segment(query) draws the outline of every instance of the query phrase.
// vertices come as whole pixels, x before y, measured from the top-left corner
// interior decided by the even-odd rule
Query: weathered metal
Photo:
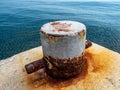
[[[91,46],[92,46],[92,42],[90,40],[86,40],[85,48],[87,49],[88,48]]]
[[[30,63],[25,65],[25,67],[28,74],[34,73],[33,72],[38,71],[39,69],[45,68],[45,63],[43,58],[39,60]],[[90,46],[92,46],[92,42],[89,40],[86,41],[86,46],[85,47],[86,47],[86,49],[89,48]],[[63,63],[66,62],[66,60],[63,61],[62,60],[56,60],[61,63],[63,62]],[[83,64],[84,62],[82,62],[83,60],[81,60],[81,62],[79,62],[79,63]],[[53,63],[55,62],[54,59],[51,59],[53,61]],[[71,61],[73,61],[71,60]],[[62,61],[62,62],[61,61]],[[82,62],[82,63],[81,62]],[[57,64],[57,63],[56,64]]]
[[[41,27],[41,31],[40,32],[42,45],[43,51],[44,56],[43,59],[36,61],[26,65],[25,67],[27,71],[28,75],[29,74],[38,70],[42,68],[45,68],[47,74],[54,78],[68,78],[76,75],[80,73],[81,72],[84,65],[86,61],[85,57],[84,56],[84,49],[87,48],[92,45],[90,41],[86,41],[86,28],[84,24],[78,22],[72,21],[58,21],[54,22],[51,22],[46,24]]]
[[[25,64],[25,68],[28,74],[32,73],[40,69],[45,67],[45,65],[43,59],[41,59],[30,63],[26,65]]]
[[[83,63],[81,64],[84,60],[83,56],[85,47],[86,37],[86,28],[84,24],[78,22],[72,21],[57,21],[55,22],[51,22],[46,24],[41,27],[41,31],[40,32],[42,45],[43,49],[44,57],[45,66],[47,74],[48,74],[54,78],[68,78],[73,76],[76,75],[81,72]]]
[[[46,73],[50,76],[57,79],[64,79],[72,77],[78,74],[82,71],[83,67],[83,66],[86,62],[86,58],[85,60],[84,55],[79,56],[81,57],[76,57],[72,59],[57,59],[50,56],[48,57],[44,57],[45,66],[46,70]]]

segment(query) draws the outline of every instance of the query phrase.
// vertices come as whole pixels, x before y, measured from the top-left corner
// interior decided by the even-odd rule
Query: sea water
[[[40,38],[40,27],[44,24],[48,22],[59,20],[72,20],[84,23],[87,27],[87,39],[88,39],[94,42],[110,49],[116,51],[120,53],[120,2],[75,2],[71,1],[67,2],[63,2],[46,0],[0,0],[0,59],[3,59],[26,50],[36,47],[41,45]]]

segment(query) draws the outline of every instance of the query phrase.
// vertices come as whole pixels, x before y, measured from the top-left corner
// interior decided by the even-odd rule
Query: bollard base
[[[78,57],[74,57],[73,59],[57,59],[53,58],[50,56],[44,56],[45,67],[46,69],[46,73],[53,78],[58,79],[67,79],[76,75],[80,73],[81,72],[86,61],[85,56],[84,58],[84,54]]]

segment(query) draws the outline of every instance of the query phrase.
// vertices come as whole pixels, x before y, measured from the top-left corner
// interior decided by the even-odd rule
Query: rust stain
[[[85,36],[86,32],[84,29],[80,32],[78,32],[78,36],[79,35],[83,37]]]
[[[37,88],[36,90],[43,89],[46,90],[61,90],[61,88],[64,89],[71,88],[69,87],[75,86],[82,87],[86,89],[87,90],[95,90],[94,84],[96,84],[92,82],[100,82],[98,81],[104,78],[109,74],[110,75],[114,69],[112,66],[114,65],[114,59],[115,59],[113,54],[107,50],[102,48],[98,48],[102,50],[101,51],[97,53],[93,53],[96,52],[98,52],[93,48],[97,47],[93,45],[93,46],[85,50],[85,56],[87,60],[86,64],[83,65],[85,65],[83,71],[78,75],[72,78],[64,80],[57,80],[52,78],[45,74],[44,74],[45,72],[44,71],[37,73],[39,72],[35,72],[35,73],[31,75],[27,75],[27,81],[29,85],[32,89],[33,90],[35,90],[35,88]],[[35,83],[36,85],[37,87],[35,87]]]
[[[72,32],[74,31],[69,28],[71,25],[72,24],[62,23],[58,22],[54,22],[50,24],[56,29],[51,30],[54,32],[62,32],[60,31],[67,32]],[[67,35],[55,34],[51,34],[44,32],[45,31],[41,29],[40,32],[46,36],[47,37],[51,38],[52,40],[52,37],[60,37],[69,36]]]
[[[41,29],[40,32],[43,34],[47,34]]]
[[[107,50],[105,50],[105,49],[100,52],[95,54],[94,52],[93,54],[94,50],[93,48],[96,48],[94,47],[91,48],[86,50],[85,56],[86,56],[88,61],[86,62],[90,63],[88,65],[88,73],[85,78],[86,79],[82,80],[80,84],[85,88],[87,89],[85,90],[96,90],[96,87],[94,87],[95,83],[93,82],[97,82],[98,84],[99,80],[100,80],[104,78],[109,74],[110,75],[114,69],[112,66],[113,66],[114,62],[114,57],[112,53],[111,53]],[[100,48],[98,49],[102,49],[104,48]]]
[[[64,29],[52,30],[54,32],[62,32],[60,31],[69,32],[73,32],[73,30],[67,29],[64,28]]]
[[[68,36],[66,35],[58,34],[60,35],[56,34],[48,34],[48,36],[51,36],[56,38],[57,37],[61,37]]]
[[[82,32],[83,37],[84,35],[85,37],[86,32],[84,29]]]
[[[52,38],[59,37],[64,37],[65,35],[62,35],[58,34],[60,35],[56,34],[51,34],[47,33],[42,30],[40,31],[43,35],[44,33],[46,37],[50,38],[54,37]],[[54,30],[53,30],[54,32],[56,31]],[[66,35],[66,36],[67,36],[68,35]]]
[[[79,37],[84,43],[86,32],[86,31],[84,29],[80,32],[78,32]]]
[[[61,23],[59,22],[55,22],[51,23],[51,25],[57,25]]]
[[[51,24],[54,28],[60,30],[58,29],[62,29],[67,28],[71,26],[71,24],[65,23],[55,22]]]
[[[64,31],[62,32],[71,32],[73,30],[67,29],[72,25],[70,24],[57,22],[54,22],[50,24],[56,29],[52,31],[55,32],[57,31],[58,32]]]
[[[46,70],[47,74],[55,78],[65,78],[72,77],[76,75],[82,71],[85,61],[86,63],[86,58],[85,60],[84,55],[82,55],[78,57],[74,57],[73,59],[64,59],[54,58],[50,56],[44,56],[44,60],[46,65],[44,66],[46,66]]]
[[[87,63],[87,61],[84,65],[83,71],[78,75],[75,76],[75,77],[68,79],[54,79],[47,75],[43,69],[42,73],[41,71],[38,71],[32,74],[27,76],[27,81],[31,88],[34,88],[32,89],[37,88],[46,87],[46,85],[49,86],[49,89],[52,88],[56,90],[60,90],[62,87],[66,87],[72,84],[76,84],[79,80],[84,79],[87,73],[87,65],[88,67]]]
[[[46,38],[48,42],[55,42],[59,40],[60,38],[61,40],[62,35],[55,35],[49,34],[44,36],[46,37]]]
[[[88,60],[89,60],[94,64],[92,65],[94,69],[93,68],[93,72],[101,72],[103,76],[103,72],[104,74],[107,73],[108,69],[109,71],[111,67],[112,70],[111,66],[114,62],[113,58],[112,60],[113,56],[112,58],[113,55],[110,53],[106,51],[105,50],[97,54],[95,54],[88,50],[85,54],[86,56],[87,58],[88,56]]]

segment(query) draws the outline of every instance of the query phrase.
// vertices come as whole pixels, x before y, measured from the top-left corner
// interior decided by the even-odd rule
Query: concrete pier
[[[81,74],[76,76],[76,77],[66,80],[56,80],[51,78],[44,73],[44,70],[40,70],[34,73],[28,75],[25,70],[24,66],[29,63],[33,61],[37,60],[43,57],[42,49],[41,46],[32,49],[15,55],[7,59],[3,60],[0,61],[0,90],[120,90],[120,54],[118,53],[101,46],[94,43],[93,43],[92,47],[89,48],[85,50],[85,57],[87,58],[87,62],[86,67]]]

